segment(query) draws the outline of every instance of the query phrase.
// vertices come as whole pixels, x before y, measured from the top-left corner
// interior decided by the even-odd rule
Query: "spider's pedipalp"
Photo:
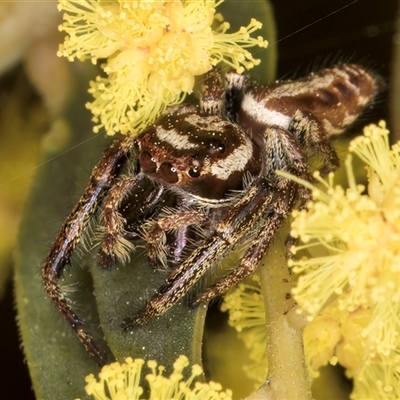
[[[167,252],[165,251],[166,241],[166,233],[173,231],[176,243],[174,254],[170,254],[176,258],[179,258],[180,254],[179,254],[187,245],[187,235],[184,234],[182,239],[185,243],[180,243],[180,232],[189,226],[194,225],[201,225],[205,223],[208,216],[196,210],[188,210],[186,211],[181,211],[171,214],[167,214],[155,220],[150,221],[144,230],[143,237],[146,242],[148,259],[152,265],[161,269],[167,269]]]
[[[129,195],[132,195],[136,188],[140,190],[140,183],[145,178],[141,175],[124,177],[115,184],[109,192],[103,204],[103,216],[105,232],[98,254],[98,264],[100,268],[107,270],[113,268],[117,260],[126,263],[129,259],[129,254],[133,247],[132,243],[124,239],[126,221],[120,213],[119,210],[122,201]]]

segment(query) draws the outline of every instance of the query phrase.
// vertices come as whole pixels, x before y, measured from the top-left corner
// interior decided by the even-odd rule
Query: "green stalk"
[[[287,250],[284,240],[289,230],[288,222],[281,230],[281,234],[275,239],[274,243],[259,269],[261,285],[264,301],[266,316],[267,349],[268,365],[268,373],[266,384],[246,400],[264,399],[269,400],[287,399],[296,400],[303,400],[312,399],[311,388],[311,381],[308,376],[304,360],[302,319],[295,314],[296,304],[291,296],[292,284],[292,279],[287,264],[286,256]]]

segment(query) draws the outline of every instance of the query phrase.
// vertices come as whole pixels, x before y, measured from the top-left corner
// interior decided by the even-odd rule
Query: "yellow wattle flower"
[[[310,376],[317,377],[322,366],[340,363],[346,370],[346,375],[353,379],[354,389],[350,399],[366,400],[400,399],[400,298],[400,240],[400,144],[389,147],[388,134],[385,123],[377,125],[370,125],[364,129],[364,135],[351,142],[350,150],[363,160],[367,167],[368,175],[367,195],[364,186],[357,185],[349,155],[346,165],[349,183],[349,189],[333,185],[333,175],[329,176],[327,181],[316,175],[321,187],[312,187],[304,181],[313,191],[313,200],[308,206],[308,210],[296,211],[291,233],[301,241],[293,250],[296,256],[307,251],[309,255],[290,260],[289,264],[299,276],[294,295],[299,307],[308,314],[310,322],[304,331],[304,353]],[[260,287],[242,282],[237,288],[224,297],[223,310],[229,310],[229,321],[252,348],[265,351],[266,346],[265,337],[262,333],[265,329],[264,308]],[[262,367],[267,365],[267,360],[258,359],[256,380],[263,379]]]
[[[174,363],[172,373],[168,376],[164,376],[165,367],[159,365],[154,361],[148,361],[147,365],[149,372],[143,377],[143,372],[145,361],[141,359],[133,359],[129,357],[122,363],[117,362],[104,366],[99,374],[98,381],[92,373],[85,378],[87,384],[85,388],[88,395],[92,396],[96,400],[138,400],[142,399],[155,400],[171,400],[175,399],[190,400],[232,400],[232,394],[230,390],[222,391],[221,385],[214,382],[204,383],[195,381],[197,377],[201,376],[203,372],[200,366],[196,365],[192,366],[191,375],[185,380],[183,376],[183,370],[188,367],[189,362],[186,356],[180,356]],[[145,378],[148,385],[148,392],[143,396],[144,390],[140,385],[143,378]]]
[[[299,277],[294,296],[300,307],[308,313],[311,322],[305,331],[306,358],[311,371],[327,363],[341,363],[347,370],[347,374],[354,379],[353,399],[396,399],[400,398],[400,242],[400,145],[389,147],[388,132],[382,121],[379,126],[371,125],[364,129],[364,135],[353,140],[349,149],[362,159],[367,167],[369,182],[366,195],[364,186],[357,185],[349,156],[346,163],[349,185],[346,190],[339,186],[334,187],[332,175],[327,182],[317,177],[325,189],[313,189],[313,200],[308,206],[308,211],[298,211],[292,225],[292,236],[300,238],[302,244],[295,247],[295,253],[306,250],[313,256],[291,260],[290,264]],[[321,326],[325,327],[325,334],[321,334]],[[327,332],[328,321],[332,325]]]
[[[127,133],[135,133],[149,124],[169,106],[181,103],[187,94],[192,92],[196,76],[202,75],[219,62],[223,62],[240,72],[257,64],[259,60],[254,59],[245,48],[257,45],[265,48],[268,43],[260,37],[251,39],[250,34],[262,26],[258,21],[252,19],[247,27],[243,27],[236,33],[227,33],[230,24],[222,22],[222,17],[215,14],[215,7],[222,1],[208,0],[184,0],[154,1],[134,0],[130,1],[118,0],[111,2],[96,0],[59,0],[59,9],[64,11],[64,22],[59,29],[67,33],[64,44],[60,46],[59,55],[72,60],[76,58],[80,60],[91,59],[94,64],[100,59],[106,59],[106,63],[101,65],[107,77],[98,77],[91,84],[90,92],[95,100],[87,105],[94,115],[95,131],[103,127],[110,136],[116,132]],[[211,25],[218,21],[218,27],[213,30]]]

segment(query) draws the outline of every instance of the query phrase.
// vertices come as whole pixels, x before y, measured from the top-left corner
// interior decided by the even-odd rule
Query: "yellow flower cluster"
[[[185,381],[183,377],[183,371],[189,364],[188,359],[184,356],[180,356],[173,365],[173,371],[168,378],[163,375],[165,368],[157,365],[156,361],[148,361],[147,363],[150,373],[145,376],[149,387],[149,393],[142,397],[144,391],[140,384],[145,361],[141,359],[132,360],[132,358],[127,358],[123,364],[117,362],[104,366],[99,374],[99,380],[97,381],[93,374],[87,375],[86,380],[87,384],[85,389],[87,393],[97,400],[137,400],[145,398],[149,400],[170,400],[174,399],[189,400],[231,400],[232,394],[229,390],[225,392],[222,391],[221,385],[213,382],[206,383],[194,382],[197,377],[203,374],[203,370],[197,365],[193,365],[190,377]]]
[[[333,174],[326,181],[315,175],[323,187],[320,189],[303,182],[313,190],[313,200],[308,206],[308,211],[297,211],[292,225],[292,234],[303,242],[293,249],[294,254],[309,254],[288,262],[299,276],[294,295],[301,309],[307,312],[310,322],[304,331],[304,341],[305,357],[311,376],[318,377],[318,369],[324,365],[340,363],[355,383],[351,399],[400,399],[400,170],[400,145],[396,144],[390,150],[385,122],[381,122],[379,126],[371,125],[365,128],[364,135],[352,141],[350,151],[358,156],[367,165],[368,177],[367,195],[364,187],[356,183],[350,155],[346,162],[349,184],[348,190],[333,185]],[[264,307],[260,288],[254,283],[245,282],[225,297],[222,308],[230,313],[229,321],[253,350],[254,355],[263,353],[266,349]],[[252,366],[253,371],[257,371],[256,381],[264,379],[267,360],[258,357],[258,367]]]
[[[102,66],[107,77],[97,77],[89,91],[93,95],[95,100],[87,105],[94,115],[95,131],[103,127],[110,136],[116,132],[133,133],[143,128],[165,110],[167,106],[179,104],[194,88],[194,77],[204,74],[219,62],[224,62],[240,72],[245,68],[250,68],[259,62],[245,48],[257,45],[266,48],[267,42],[260,37],[251,39],[250,34],[262,26],[259,22],[252,20],[249,25],[232,34],[228,33],[229,24],[222,21],[222,17],[215,14],[215,8],[220,2],[213,0],[177,0],[161,1],[150,0],[112,1],[88,0],[59,0],[59,9],[65,12],[64,22],[59,29],[67,33],[64,44],[60,46],[59,55],[74,59],[84,60],[90,58],[94,64],[100,59],[108,59]],[[218,20],[220,25],[213,31],[211,25]]]
[[[400,399],[400,171],[400,145],[389,148],[388,132],[383,121],[378,126],[372,125],[365,128],[364,135],[352,141],[349,149],[366,163],[368,172],[368,194],[364,194],[365,188],[356,184],[350,158],[346,162],[349,184],[347,191],[339,186],[333,187],[333,176],[327,182],[318,178],[326,190],[313,189],[314,201],[309,204],[308,211],[297,211],[292,227],[292,236],[300,238],[303,244],[296,247],[295,252],[307,250],[312,256],[290,261],[293,269],[300,276],[294,295],[301,308],[308,312],[311,322],[305,331],[305,345],[307,362],[311,370],[317,370],[322,364],[339,362],[347,368],[348,375],[354,378],[353,399]]]

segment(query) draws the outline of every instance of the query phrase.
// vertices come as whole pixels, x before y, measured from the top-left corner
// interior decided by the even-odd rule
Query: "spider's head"
[[[210,203],[224,199],[231,190],[240,190],[243,186],[243,177],[249,173],[257,175],[261,168],[261,156],[258,148],[247,135],[234,124],[216,116],[191,112],[179,114],[169,114],[160,117],[153,126],[147,128],[137,140],[140,149],[139,162],[141,171],[171,188]]]

